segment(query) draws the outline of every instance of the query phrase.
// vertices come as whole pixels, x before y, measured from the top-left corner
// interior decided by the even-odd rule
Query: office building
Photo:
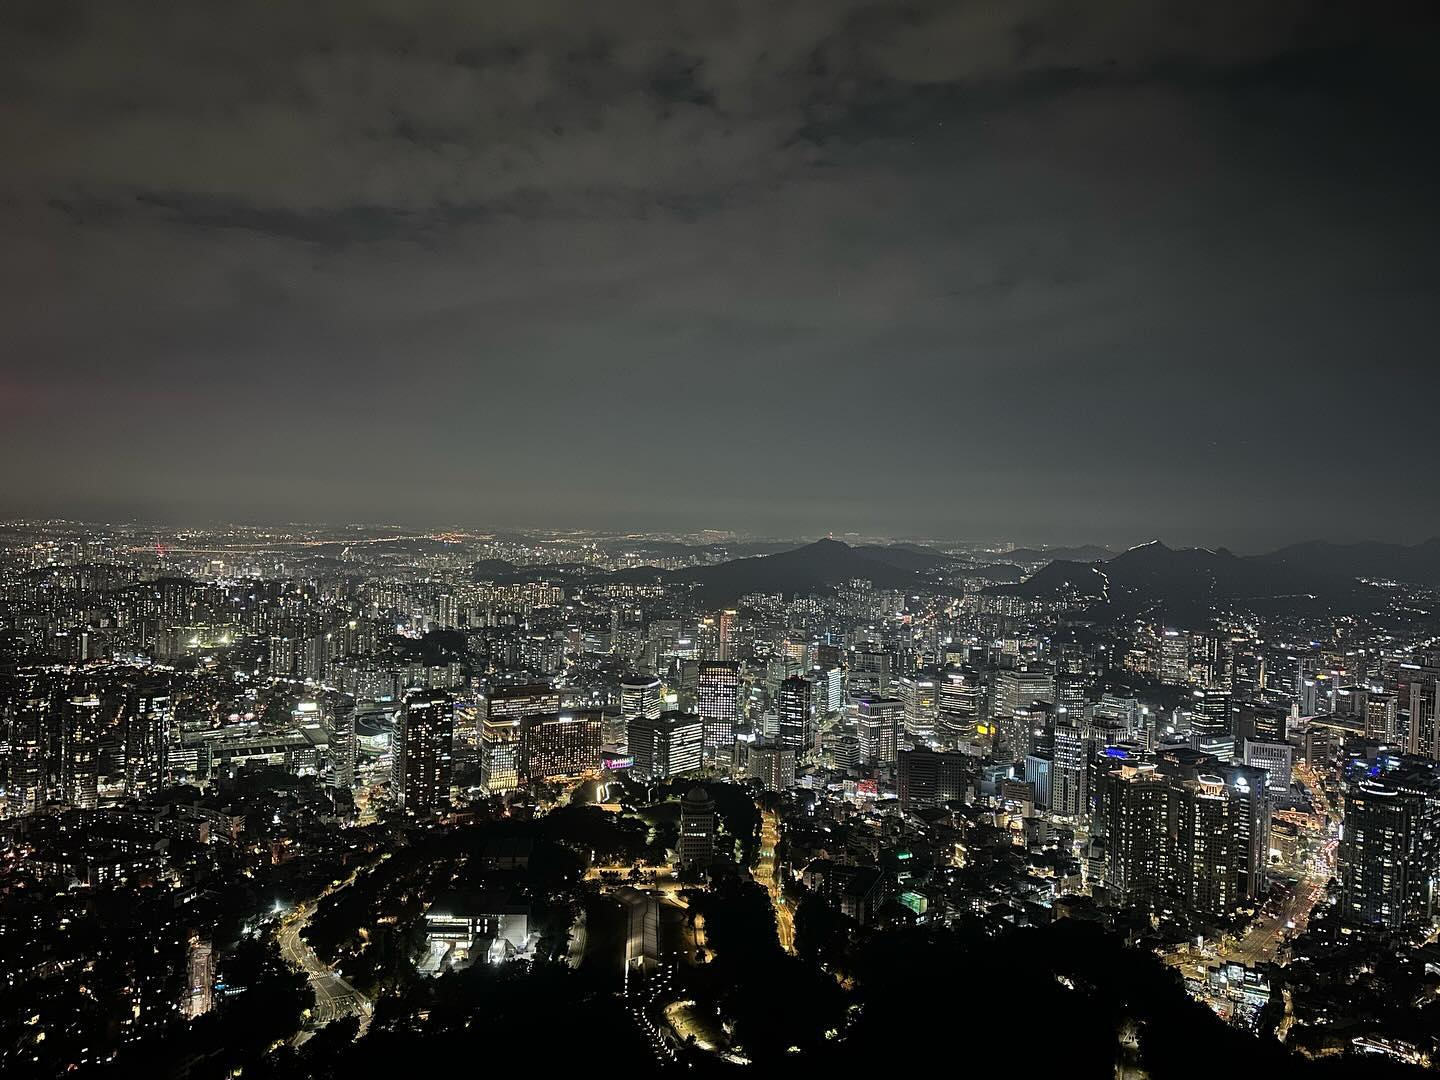
[[[1243,764],[1266,771],[1266,789],[1274,795],[1282,796],[1289,795],[1292,789],[1295,747],[1291,743],[1246,738],[1243,745]]]
[[[1050,779],[1049,808],[1056,814],[1074,818],[1081,818],[1089,814],[1089,781],[1090,742],[1081,726],[1066,719],[1058,719],[1053,727],[1053,760]]]
[[[897,791],[901,806],[906,809],[937,806],[963,797],[970,785],[976,760],[965,754],[933,751],[924,746],[898,752]]]
[[[887,694],[891,686],[891,657],[889,653],[873,642],[865,642],[856,646],[850,653],[847,677],[849,694],[852,699],[864,696],[880,697]]]
[[[705,754],[707,758],[731,754],[736,730],[740,716],[739,673],[738,664],[731,661],[705,661],[698,665],[696,673],[696,710],[702,721]]]
[[[899,732],[903,714],[903,704],[896,698],[865,696],[854,702],[861,763],[871,767],[884,768],[895,764],[898,750]]]
[[[661,680],[654,675],[633,674],[623,677],[620,686],[620,715],[623,739],[615,741],[628,747],[630,727],[633,721],[640,719],[654,721],[661,715]]]
[[[795,786],[796,768],[796,752],[793,748],[762,741],[757,741],[749,745],[747,755],[747,776],[759,780],[767,791],[777,792],[789,790]]]
[[[633,772],[641,778],[661,780],[700,769],[703,758],[703,737],[702,722],[698,714],[670,711],[652,719],[642,716],[633,721],[629,733],[628,752],[634,761]]]
[[[704,788],[694,787],[681,800],[681,807],[678,852],[681,868],[686,869],[708,866],[715,859],[716,837],[716,815],[713,801]]]
[[[602,740],[603,713],[598,710],[581,710],[554,714],[525,716],[520,722],[519,766],[522,778],[526,783],[576,776],[599,769]]]
[[[935,734],[938,694],[938,684],[936,678],[923,674],[902,675],[897,681],[897,694],[904,706],[904,730],[907,737],[913,740],[923,740],[931,738]]]
[[[511,790],[521,784],[520,745],[521,720],[529,716],[554,714],[560,712],[561,692],[546,682],[496,687],[487,698],[485,715],[480,725],[479,746],[481,783],[492,795]]]
[[[779,746],[792,750],[797,761],[812,752],[814,741],[814,729],[811,716],[811,687],[809,681],[799,676],[791,676],[780,683],[776,699],[778,719],[776,737]]]
[[[1192,690],[1191,723],[1192,744],[1199,752],[1213,755],[1227,762],[1234,757],[1235,737],[1230,718],[1230,693],[1224,689],[1207,687]]]

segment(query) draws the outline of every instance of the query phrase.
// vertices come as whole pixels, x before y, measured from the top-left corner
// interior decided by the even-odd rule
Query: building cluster
[[[6,842],[32,875],[91,888],[164,880],[178,888],[264,860],[281,868],[300,851],[339,858],[319,824],[421,827],[499,806],[504,813],[539,814],[586,782],[639,784],[680,800],[673,853],[679,871],[714,865],[718,825],[706,783],[747,784],[786,837],[772,885],[803,889],[861,928],[891,921],[1094,919],[1170,943],[1231,937],[1246,944],[1193,979],[1210,1000],[1251,1019],[1270,963],[1318,905],[1347,926],[1424,934],[1440,912],[1440,655],[1427,624],[1396,614],[1254,611],[1234,602],[1180,615],[1157,607],[1113,617],[991,589],[1037,566],[1005,564],[1006,552],[972,550],[959,571],[939,562],[903,588],[857,576],[827,587],[719,592],[636,567],[703,567],[726,561],[724,544],[647,546],[631,538],[334,535],[241,529],[166,535],[38,522],[18,529],[0,556],[0,762]],[[534,944],[528,916],[498,890],[447,896],[429,906],[429,961],[436,971],[482,954],[522,954]],[[190,969],[208,971],[203,943],[187,946]],[[203,1011],[206,994],[189,988],[184,1009]]]

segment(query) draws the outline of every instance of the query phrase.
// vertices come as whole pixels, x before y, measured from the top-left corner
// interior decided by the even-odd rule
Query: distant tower
[[[124,700],[124,748],[126,793],[133,798],[157,791],[165,782],[170,733],[173,713],[169,694],[163,687],[131,687]]]
[[[726,610],[721,612],[718,623],[718,656],[721,661],[728,661],[733,659],[733,636],[738,613],[734,610]]]

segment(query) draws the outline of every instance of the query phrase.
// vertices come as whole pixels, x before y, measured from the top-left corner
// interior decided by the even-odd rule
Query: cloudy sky
[[[1049,541],[1166,539],[1251,549],[1304,537],[1419,539],[1440,531],[1440,332],[1434,3],[1150,0],[743,0],[10,1],[0,8],[0,513],[178,520],[288,519],[621,528],[728,528],[767,534],[860,532]]]

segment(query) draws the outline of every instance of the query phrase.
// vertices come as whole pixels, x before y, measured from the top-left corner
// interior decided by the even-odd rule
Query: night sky
[[[8,0],[0,9],[0,513],[171,520],[264,519],[738,530],[779,536],[858,532],[1039,542],[1168,540],[1256,549],[1302,538],[1418,540],[1440,531],[1440,228],[1434,3],[1001,0],[900,3],[572,0],[289,0],[278,2]]]

